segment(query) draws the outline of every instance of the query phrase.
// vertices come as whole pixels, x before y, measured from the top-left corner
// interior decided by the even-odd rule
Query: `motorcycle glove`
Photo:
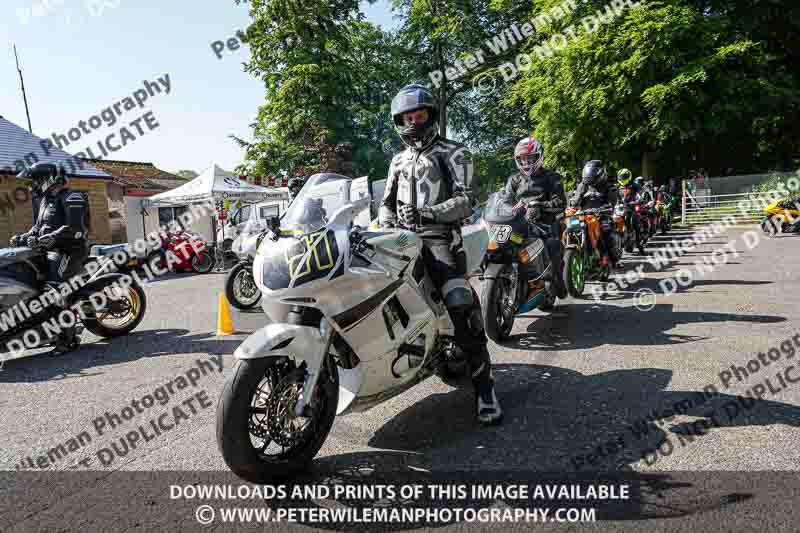
[[[37,245],[44,248],[49,249],[53,247],[57,239],[51,234],[47,234],[42,236],[38,237],[37,241]]]

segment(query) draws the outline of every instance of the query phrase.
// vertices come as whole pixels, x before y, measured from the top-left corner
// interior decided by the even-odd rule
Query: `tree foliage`
[[[546,164],[573,180],[586,159],[604,159],[612,171],[624,166],[639,174],[645,154],[653,154],[657,177],[686,174],[689,169],[705,167],[712,175],[732,166],[738,173],[791,168],[800,153],[800,73],[796,67],[800,53],[800,7],[783,0],[645,0],[616,14],[601,0],[464,0],[393,0],[393,9],[402,22],[396,32],[386,32],[364,20],[357,0],[250,0],[251,24],[245,35],[253,55],[245,70],[264,81],[265,99],[253,123],[253,142],[244,142],[247,170],[272,174],[281,170],[301,174],[336,165],[332,152],[348,153],[353,175],[385,176],[392,154],[402,149],[389,117],[390,99],[402,85],[418,81],[430,86],[447,105],[443,122],[449,137],[466,142],[473,152],[483,192],[496,188],[514,169],[511,153],[516,140],[532,132],[545,143]],[[520,26],[560,5],[569,7],[560,18],[520,42],[509,38],[512,25]],[[483,60],[466,71],[440,78],[436,88],[430,74],[458,64],[479,51]],[[506,81],[501,66],[522,52],[529,54],[531,65]],[[549,55],[540,52],[557,34],[574,35]],[[488,74],[495,78],[494,91],[476,91],[472,85]],[[600,10],[606,19],[595,26],[584,24]]]

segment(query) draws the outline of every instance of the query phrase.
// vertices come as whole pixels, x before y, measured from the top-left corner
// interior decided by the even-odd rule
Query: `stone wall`
[[[14,175],[0,174],[0,247],[7,246],[11,235],[27,232],[33,224],[33,215],[31,199],[28,190],[28,182],[18,179]],[[89,193],[92,227],[89,237],[91,243],[107,244],[112,242],[111,230],[108,211],[107,182],[103,180],[70,178],[70,189]]]

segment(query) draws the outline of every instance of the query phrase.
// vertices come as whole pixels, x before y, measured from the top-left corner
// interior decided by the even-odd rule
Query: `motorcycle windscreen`
[[[264,286],[270,290],[281,290],[302,285],[327,277],[331,272],[339,257],[339,251],[334,232],[330,229],[317,232],[297,237],[282,237],[276,241],[269,239],[264,239],[259,249],[261,269],[261,279]]]
[[[488,199],[484,210],[483,217],[488,223],[495,224],[501,224],[508,223],[513,220],[516,216],[513,210],[514,205],[509,198],[502,193],[493,193]]]

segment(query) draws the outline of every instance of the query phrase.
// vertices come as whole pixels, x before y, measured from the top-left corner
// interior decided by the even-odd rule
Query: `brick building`
[[[112,243],[111,225],[109,218],[109,186],[113,183],[111,175],[81,161],[61,150],[51,148],[47,154],[40,145],[41,139],[15,124],[0,116],[0,247],[5,246],[12,235],[28,231],[33,226],[33,212],[28,182],[16,178],[16,174],[26,167],[38,162],[62,163],[67,170],[71,189],[88,193],[90,204],[92,225],[89,237],[91,243]]]
[[[127,229],[129,223],[139,224],[138,220],[131,221],[128,217],[139,215],[126,208],[125,198],[145,198],[185,184],[188,180],[174,174],[156,168],[153,163],[94,159],[82,159],[86,165],[92,166],[111,175],[113,181],[107,185],[109,213],[113,243],[130,242]],[[164,214],[156,209],[156,218],[163,218]],[[160,208],[163,210],[172,208]]]

